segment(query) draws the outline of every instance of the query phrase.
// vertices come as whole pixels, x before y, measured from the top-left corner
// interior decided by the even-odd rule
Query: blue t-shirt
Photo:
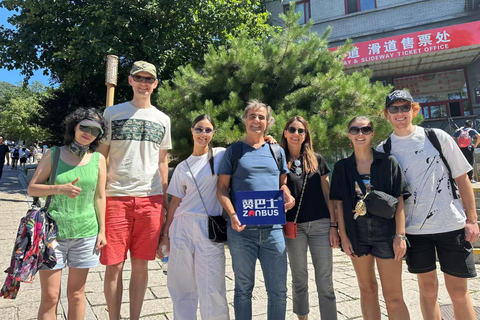
[[[280,148],[282,156],[282,168],[279,172],[277,164],[272,154],[268,143],[264,143],[260,148],[256,149],[242,141],[241,145],[242,149],[242,156],[238,161],[236,170],[231,179],[231,200],[234,207],[236,207],[236,191],[243,191],[279,190],[279,183],[280,175],[289,173],[284,150]],[[217,174],[232,175],[232,147],[228,147],[226,150]]]

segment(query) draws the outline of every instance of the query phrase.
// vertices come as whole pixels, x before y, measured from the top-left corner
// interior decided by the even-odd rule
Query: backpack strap
[[[277,144],[269,144],[271,154],[276,162],[278,169],[281,173],[281,171],[283,164],[283,160],[281,151],[281,147]]]
[[[458,188],[456,182],[452,176],[451,171],[451,169],[446,159],[443,154],[442,150],[441,145],[433,129],[429,128],[424,128],[425,133],[427,137],[432,144],[439,153],[440,156],[447,170],[447,171],[449,178],[450,183],[452,187],[452,192],[454,199],[458,199],[459,198],[458,193]]]
[[[243,155],[243,146],[242,142],[237,142],[231,145],[232,149],[232,158],[231,156],[232,171],[231,175],[233,176],[236,171],[238,164],[238,162]]]
[[[383,145],[384,153],[388,153],[389,154],[391,150],[391,137],[388,137],[383,143]]]

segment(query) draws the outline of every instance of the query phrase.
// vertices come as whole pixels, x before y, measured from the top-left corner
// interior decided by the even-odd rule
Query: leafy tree
[[[310,124],[316,150],[327,154],[348,145],[346,127],[349,120],[356,115],[367,115],[376,123],[376,141],[383,140],[391,129],[382,115],[386,93],[391,89],[379,83],[371,84],[371,70],[348,74],[344,74],[342,59],[349,50],[349,46],[343,47],[334,52],[329,51],[327,39],[330,33],[330,29],[320,36],[310,30],[312,22],[302,26],[298,25],[299,15],[290,10],[286,15],[280,17],[285,21],[283,30],[272,31],[267,39],[252,39],[246,33],[232,40],[230,46],[217,48],[211,46],[205,57],[205,66],[199,71],[193,64],[179,68],[171,82],[165,82],[163,88],[159,89],[158,104],[175,120],[172,133],[175,143],[173,150],[175,156],[179,159],[185,158],[191,150],[190,121],[199,114],[208,113],[215,119],[218,131],[213,139],[220,145],[228,145],[243,138],[244,127],[241,118],[246,102],[251,99],[257,99],[268,104],[274,109],[276,122],[270,133],[279,141],[286,121],[292,116],[300,115],[306,118]]]
[[[14,87],[3,94],[0,98],[0,131],[10,139],[31,141],[42,140],[46,139],[49,135],[48,131],[37,124],[39,118],[43,117],[43,109],[39,102],[48,98],[50,94],[49,89],[37,82],[27,87]]]
[[[1,96],[6,92],[10,90],[14,87],[16,87],[12,84],[7,82],[2,81],[1,83],[0,81],[0,96]]]

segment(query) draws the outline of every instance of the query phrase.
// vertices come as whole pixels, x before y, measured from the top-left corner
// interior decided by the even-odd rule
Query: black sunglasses
[[[306,131],[306,130],[302,128],[298,128],[298,129],[294,127],[289,127],[287,128],[287,132],[288,132],[292,134],[296,132],[298,132],[299,135],[303,135]]]
[[[200,127],[197,127],[193,128],[193,129],[195,133],[195,134],[199,135],[203,133],[204,132],[208,135],[213,134],[215,130],[211,128],[206,128],[204,129]]]
[[[102,130],[100,128],[92,126],[88,126],[80,125],[79,127],[80,131],[87,133],[89,133],[94,136],[97,137],[102,133]]]
[[[145,82],[149,84],[153,84],[155,82],[156,78],[152,77],[145,77],[137,75],[132,75],[132,79],[136,82],[142,82],[144,80]]]
[[[403,104],[405,105],[395,106],[391,106],[387,107],[387,111],[388,109],[389,113],[394,114],[398,113],[399,111],[404,112],[408,112],[411,110],[412,106],[411,104]]]
[[[373,129],[369,126],[361,127],[361,128],[354,126],[352,127],[350,127],[348,132],[353,135],[357,135],[361,132],[360,131],[365,135],[371,134],[373,131]]]

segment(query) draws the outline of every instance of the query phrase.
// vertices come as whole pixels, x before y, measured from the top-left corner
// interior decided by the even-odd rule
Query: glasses
[[[85,133],[89,133],[94,136],[97,137],[103,132],[100,128],[92,126],[88,126],[80,125],[79,127],[80,131],[84,132]]]
[[[132,79],[136,82],[142,82],[144,80],[145,82],[149,84],[153,84],[155,82],[156,78],[152,77],[145,77],[137,75],[132,75]]]
[[[193,128],[193,129],[195,133],[195,134],[199,135],[203,133],[204,131],[206,135],[208,135],[213,134],[215,130],[212,128],[206,128],[204,129],[200,127],[197,127]]]
[[[373,129],[369,126],[361,127],[361,128],[353,126],[349,128],[349,133],[353,135],[357,135],[361,132],[365,135],[371,134],[373,131]]]
[[[404,104],[406,105],[395,106],[391,106],[387,107],[387,111],[388,109],[389,113],[394,114],[398,113],[399,111],[404,112],[408,112],[411,110],[412,106],[411,104]]]
[[[302,128],[298,128],[298,129],[294,127],[288,127],[287,130],[289,133],[294,134],[292,133],[298,132],[299,135],[301,135],[305,134],[306,130]]]

